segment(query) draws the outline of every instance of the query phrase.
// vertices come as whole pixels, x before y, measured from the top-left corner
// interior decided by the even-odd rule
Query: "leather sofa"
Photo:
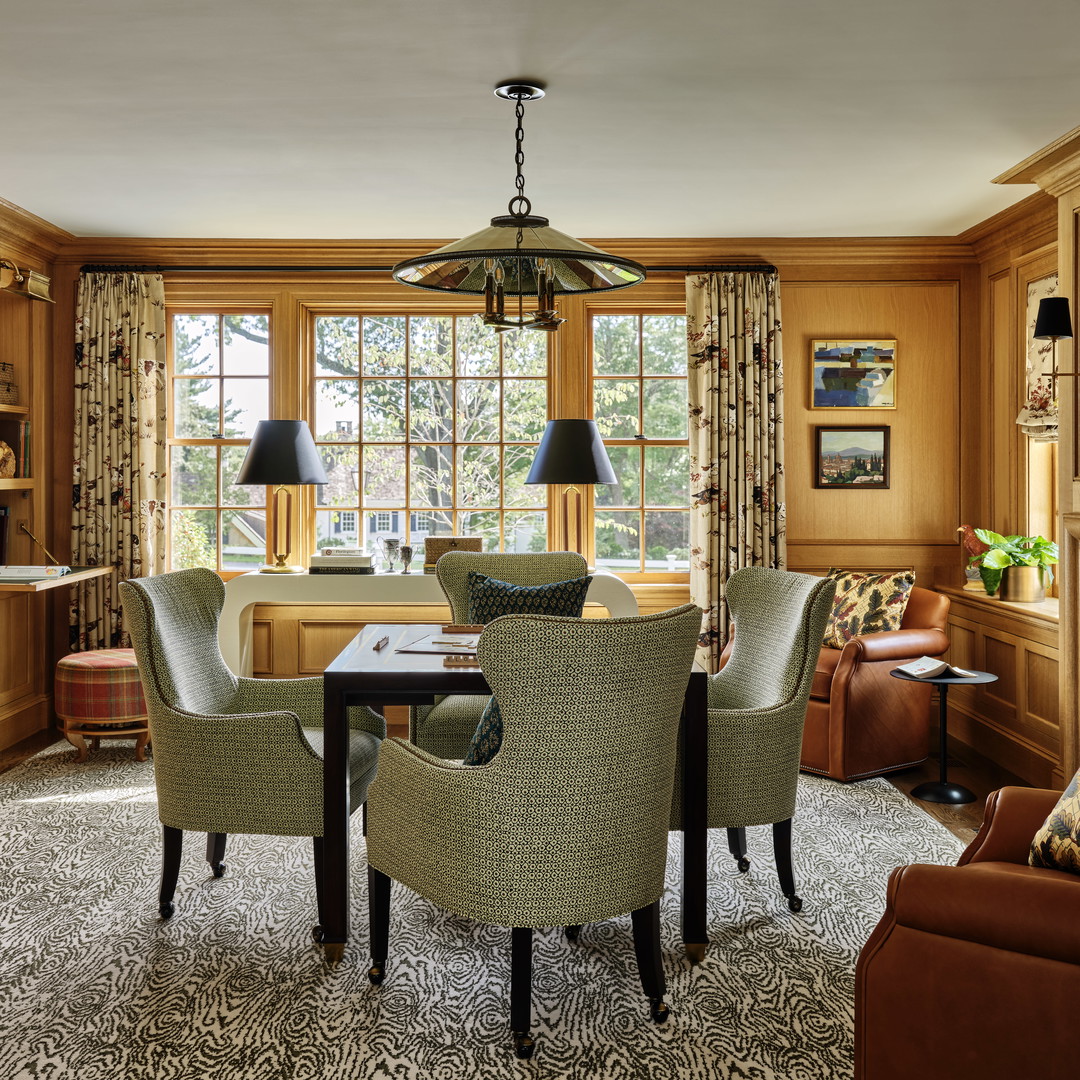
[[[924,761],[928,757],[931,686],[892,678],[889,673],[896,665],[925,656],[943,656],[949,645],[946,629],[950,601],[947,596],[927,589],[912,587],[900,629],[855,637],[841,650],[823,647],[817,662],[806,716],[800,766],[804,771],[847,782],[909,767]]]
[[[855,1022],[855,1080],[1015,1080],[1020,1077],[1056,1080],[1076,1078],[1075,1008],[1080,989],[1080,875],[1026,865],[1029,845],[1061,793],[1027,788],[1005,788],[989,796],[983,828],[955,866],[915,865],[894,869],[889,881],[886,912],[860,953],[856,973]]]

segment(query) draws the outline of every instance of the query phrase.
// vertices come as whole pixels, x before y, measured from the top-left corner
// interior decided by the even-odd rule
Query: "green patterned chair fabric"
[[[377,776],[369,791],[367,848],[372,882],[391,877],[447,910],[483,922],[512,928],[573,927],[656,906],[664,886],[668,816],[674,783],[679,719],[701,624],[701,609],[690,605],[656,615],[608,620],[513,614],[496,619],[481,634],[477,651],[481,666],[501,709],[504,729],[500,751],[487,765],[472,767],[444,760],[400,739],[390,738],[381,746]],[[371,888],[373,981],[381,981],[381,963],[385,961],[385,925],[375,916],[380,894],[377,884]]]
[[[207,851],[216,850],[215,873],[219,871],[225,835],[236,833],[321,837],[323,829],[323,780],[322,747],[323,682],[321,678],[279,679],[237,678],[220,656],[217,626],[224,599],[224,584],[213,570],[194,568],[120,583],[119,589],[140,672],[149,719],[159,817],[166,830],[166,850],[171,830],[205,832],[212,838]],[[369,709],[350,709],[351,807],[360,807],[376,770],[378,749],[386,730],[383,718]],[[163,878],[162,909],[172,909]],[[173,835],[176,863],[179,859],[179,837]]]
[[[727,582],[726,595],[736,633],[730,657],[724,667],[710,679],[708,694],[708,827],[727,829],[729,845],[742,870],[746,869],[745,827],[772,824],[778,872],[792,911],[801,909],[791,874],[790,829],[795,807],[803,729],[812,680],[824,630],[831,613],[836,584],[833,579],[752,566],[734,571]],[[677,782],[671,817],[672,828],[681,828],[681,785]]]
[[[449,551],[436,563],[436,576],[450,606],[452,622],[465,624],[469,622],[468,573],[474,572],[516,585],[531,586],[551,583],[582,577],[588,568],[585,559],[575,552],[507,553],[485,553]],[[433,706],[410,706],[410,741],[438,757],[461,760],[465,756],[490,698],[482,695],[454,695],[437,699]]]

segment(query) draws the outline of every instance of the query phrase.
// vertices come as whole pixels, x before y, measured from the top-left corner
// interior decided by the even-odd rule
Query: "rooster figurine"
[[[965,569],[967,581],[965,587],[979,592],[983,589],[977,567],[981,564],[979,562],[971,563],[971,559],[978,559],[989,550],[989,546],[978,538],[972,526],[966,524],[959,526],[957,531],[962,534],[961,542],[967,558]]]

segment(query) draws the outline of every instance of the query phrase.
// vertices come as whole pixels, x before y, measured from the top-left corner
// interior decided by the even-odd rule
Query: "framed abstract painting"
[[[815,488],[884,489],[890,486],[890,428],[886,426],[862,427],[842,427],[816,426]]]
[[[811,408],[857,408],[892,409],[896,407],[895,386],[896,340],[812,340]]]

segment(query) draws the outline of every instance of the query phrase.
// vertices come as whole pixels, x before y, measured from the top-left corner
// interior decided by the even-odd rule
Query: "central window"
[[[314,323],[314,434],[330,481],[316,490],[315,546],[371,546],[378,536],[399,538],[412,545],[420,562],[427,535],[482,536],[484,551],[544,551],[547,544],[547,487],[524,484],[547,419],[548,336],[521,332],[496,335],[472,316],[346,314],[316,316]]]

